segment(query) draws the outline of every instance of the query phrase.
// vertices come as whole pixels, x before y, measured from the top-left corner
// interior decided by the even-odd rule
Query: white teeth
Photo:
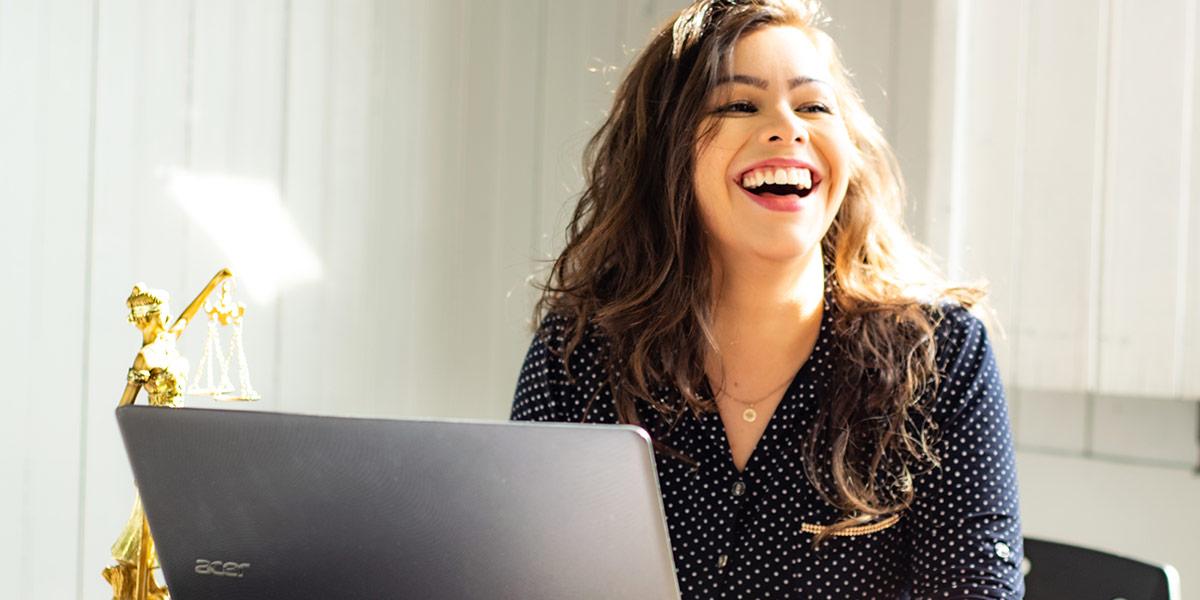
[[[743,187],[750,189],[760,187],[766,184],[781,184],[794,185],[802,189],[809,189],[812,185],[812,173],[808,169],[800,168],[786,168],[768,167],[750,172],[743,175],[742,182]]]

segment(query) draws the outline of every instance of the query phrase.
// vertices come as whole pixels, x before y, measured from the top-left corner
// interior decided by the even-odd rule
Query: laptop
[[[679,595],[650,441],[639,427],[623,426],[346,418],[246,411],[128,406],[117,409],[117,419],[173,600],[418,598],[422,599],[677,599]]]

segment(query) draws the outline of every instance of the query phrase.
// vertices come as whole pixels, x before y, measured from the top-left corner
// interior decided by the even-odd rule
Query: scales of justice
[[[128,318],[142,333],[142,345],[128,372],[126,385],[118,406],[133,404],[141,391],[145,389],[148,405],[173,408],[183,395],[205,396],[228,401],[251,401],[260,399],[251,384],[242,338],[245,306],[233,300],[234,279],[230,270],[222,268],[172,323],[168,293],[136,284],[127,300]],[[114,600],[167,600],[169,591],[156,580],[154,572],[159,566],[152,536],[139,497],[135,497],[133,511],[121,534],[111,549],[116,563],[103,570],[102,575],[112,587]],[[192,320],[202,308],[208,317],[208,330],[201,359],[188,384],[188,362],[177,349],[177,341]],[[230,342],[227,350],[220,345],[222,328],[231,329]],[[236,365],[238,385],[236,389],[230,377],[230,368]],[[216,302],[206,301],[218,289]]]

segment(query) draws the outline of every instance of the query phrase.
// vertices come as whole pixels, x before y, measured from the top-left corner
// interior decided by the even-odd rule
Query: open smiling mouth
[[[814,179],[812,172],[805,168],[783,167],[769,167],[753,170],[744,174],[741,179],[740,186],[754,201],[768,209],[794,211],[800,209],[800,200],[811,194],[821,183],[819,178]]]

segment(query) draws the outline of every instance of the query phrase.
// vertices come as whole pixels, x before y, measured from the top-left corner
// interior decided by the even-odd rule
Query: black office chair
[[[1180,600],[1178,572],[1171,565],[1156,565],[1091,549],[1026,537],[1024,541],[1025,559],[1022,569],[1025,574],[1026,600]]]

